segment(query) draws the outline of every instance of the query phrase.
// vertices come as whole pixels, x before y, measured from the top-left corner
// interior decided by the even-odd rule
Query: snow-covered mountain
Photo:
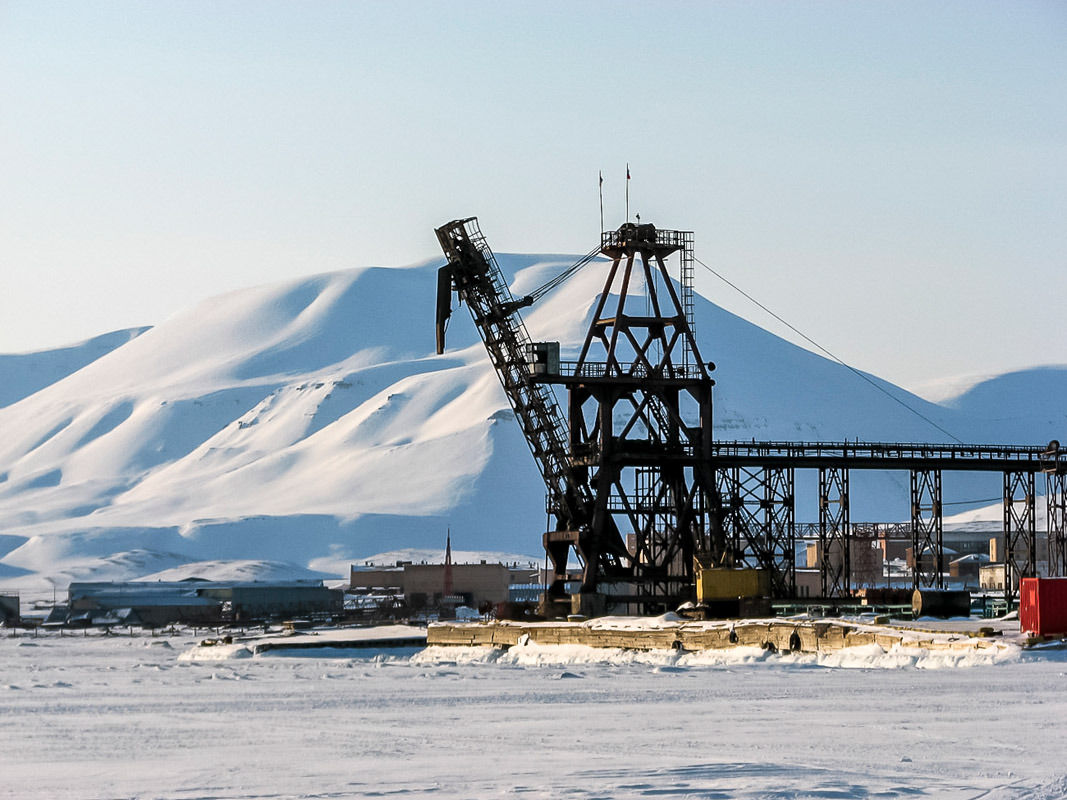
[[[282,562],[339,575],[367,554],[404,548],[441,548],[448,525],[457,548],[537,554],[546,521],[540,478],[464,308],[453,315],[446,356],[432,355],[435,261],[404,268],[362,268],[231,293],[199,304],[148,330],[117,332],[62,350],[0,358],[0,582],[10,588],[87,578],[139,577],[197,562],[227,560]],[[875,378],[885,394],[841,366],[793,345],[697,297],[696,330],[704,358],[716,362],[715,428],[720,439],[945,441],[945,435],[887,395],[900,399],[964,441],[1043,443],[1067,435],[1067,409],[1059,408],[1067,368],[1051,367],[993,377],[934,404]],[[572,353],[582,339],[606,266],[596,261],[525,313],[532,337],[559,341]],[[907,473],[853,474],[854,519],[907,518]],[[517,294],[528,292],[574,261],[573,257],[510,255],[499,258]],[[964,498],[994,498],[998,489],[963,482]]]
[[[446,550],[434,548],[404,548],[362,557],[354,567],[366,567],[370,568],[393,567],[400,563],[407,562],[415,564],[444,564],[446,560]],[[453,564],[501,563],[524,568],[536,568],[544,565],[545,560],[544,556],[537,557],[526,554],[509,553],[497,551],[475,551],[453,550],[451,554]]]

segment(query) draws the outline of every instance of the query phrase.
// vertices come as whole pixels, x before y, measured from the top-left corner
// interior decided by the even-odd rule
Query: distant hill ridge
[[[0,414],[0,587],[47,587],[73,578],[132,579],[198,561],[284,562],[339,576],[365,554],[408,548],[440,548],[447,527],[475,552],[537,552],[547,523],[540,477],[464,308],[453,314],[446,355],[432,355],[435,262],[405,268],[360,268],[239,291],[206,300],[153,327],[105,335],[75,348],[31,354],[40,369],[29,369],[27,356],[0,356],[0,382],[7,400]],[[715,434],[724,439],[943,441],[944,435],[841,366],[795,346],[697,296],[696,329],[703,356],[715,362]],[[1067,440],[1067,410],[1058,407],[1067,379],[1067,368],[1043,367],[989,378],[943,404],[931,403],[877,378],[871,379],[966,442],[1043,444],[1053,438]],[[605,263],[595,262],[525,312],[532,337],[561,341],[565,355],[575,355],[604,277]],[[853,474],[853,519],[904,519],[908,517],[907,473]],[[567,256],[503,255],[498,258],[518,295],[540,285],[574,260]],[[994,497],[999,489],[965,481],[945,486],[969,499]],[[798,520],[811,514],[815,494],[798,474]]]
[[[354,567],[394,567],[401,563],[424,564],[444,564],[446,553],[445,549],[419,548],[405,548],[363,557],[354,562]],[[533,568],[543,565],[545,558],[497,551],[470,551],[453,549],[452,554],[453,564],[478,564],[483,563],[513,565]]]
[[[59,348],[16,354],[0,354],[0,407],[8,406],[25,398],[75,372],[147,331],[147,326],[111,332],[74,345]]]

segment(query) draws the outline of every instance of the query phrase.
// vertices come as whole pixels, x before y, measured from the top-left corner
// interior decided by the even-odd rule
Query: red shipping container
[[[1021,629],[1036,635],[1046,635],[1067,634],[1067,578],[1023,578],[1020,583],[1019,614]]]

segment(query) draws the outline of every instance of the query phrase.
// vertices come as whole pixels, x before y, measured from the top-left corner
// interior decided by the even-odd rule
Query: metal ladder
[[[528,360],[530,338],[518,310],[520,304],[515,302],[493,254],[478,226],[476,217],[452,222],[436,231],[451,268],[453,285],[467,305],[548,489],[550,509],[561,518],[577,522],[583,519],[592,504],[592,496],[586,483],[576,479],[570,467],[564,418],[550,388],[533,380]]]
[[[693,286],[694,280],[694,265],[693,236],[691,232],[682,232],[682,246],[680,251],[681,267],[680,273],[681,299],[685,320],[690,330],[695,338],[694,323],[695,319]],[[692,356],[687,338],[684,339],[682,350],[682,361],[683,367],[689,367]]]

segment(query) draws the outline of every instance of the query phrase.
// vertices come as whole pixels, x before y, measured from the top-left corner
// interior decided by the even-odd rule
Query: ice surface
[[[533,663],[498,650],[496,659],[461,647],[417,658],[384,650],[344,658],[289,653],[188,664],[178,658],[197,642],[194,637],[103,636],[0,637],[0,798],[157,799],[403,797],[470,798],[517,796],[540,798],[860,798],[917,796],[943,798],[1060,798],[1067,790],[1064,676],[1067,664],[1065,651],[1025,652],[1007,661],[972,668],[921,670],[909,665],[873,665],[879,654],[853,652],[857,668],[843,669],[754,652],[700,663],[670,654]]]

